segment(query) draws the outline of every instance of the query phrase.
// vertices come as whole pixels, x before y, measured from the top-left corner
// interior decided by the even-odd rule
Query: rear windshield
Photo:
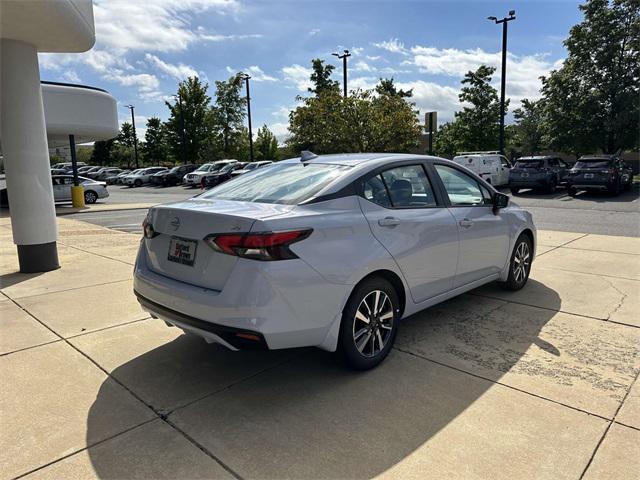
[[[535,169],[542,168],[544,164],[544,160],[519,160],[515,162],[514,168],[524,168]]]
[[[216,199],[281,204],[297,204],[310,198],[342,174],[349,167],[337,165],[319,164],[289,164],[278,164],[258,169],[228,181],[210,190],[198,198]]]
[[[605,159],[592,159],[594,160],[588,159],[590,160],[580,160],[576,162],[575,167],[578,168],[606,168],[610,166],[610,161]]]

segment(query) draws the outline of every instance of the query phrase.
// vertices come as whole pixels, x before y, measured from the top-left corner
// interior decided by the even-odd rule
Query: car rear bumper
[[[550,179],[548,178],[532,178],[534,179],[526,178],[510,178],[509,183],[509,187],[528,188],[539,188],[548,186]]]
[[[335,350],[336,342],[327,340],[331,326],[340,319],[343,306],[351,290],[349,286],[329,283],[303,261],[298,259],[273,262],[262,262],[240,258],[221,291],[207,289],[176,280],[151,270],[148,266],[145,241],[142,240],[134,271],[134,290],[143,308],[152,315],[187,331],[198,334],[208,341],[220,343],[230,348],[244,348],[242,342],[251,340],[247,337],[238,337],[237,333],[256,334],[268,349],[277,349],[310,346],[318,346],[327,350]],[[224,329],[231,329],[232,335]]]

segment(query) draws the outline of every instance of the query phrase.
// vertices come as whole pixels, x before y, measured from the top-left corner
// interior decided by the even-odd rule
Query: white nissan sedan
[[[140,303],[152,316],[231,349],[258,348],[277,349],[310,346],[339,352],[352,368],[367,369],[378,365],[391,350],[402,318],[484,284],[498,280],[508,290],[518,290],[526,284],[536,248],[536,232],[531,215],[472,172],[453,162],[435,157],[398,154],[358,154],[318,156],[304,151],[302,157],[277,163],[240,176],[189,200],[152,207],[144,223],[144,235],[135,265],[134,289]]]

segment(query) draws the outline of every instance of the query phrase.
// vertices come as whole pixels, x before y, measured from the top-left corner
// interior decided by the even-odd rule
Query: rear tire
[[[134,182],[134,187],[141,187],[142,185],[142,181],[138,179],[137,178]]]
[[[84,191],[84,195],[85,203],[88,204],[93,204],[97,202],[98,196],[94,191]]]
[[[573,187],[568,187],[567,191],[569,196],[574,197],[577,193],[577,189]]]
[[[520,189],[516,187],[512,187],[511,189],[510,187],[510,190],[513,195],[517,195],[519,193]]]
[[[620,193],[621,189],[620,180],[618,179],[614,185],[610,188],[608,189],[608,193],[613,196],[618,196]]]
[[[550,179],[547,187],[547,192],[550,193],[555,193],[556,191],[557,185],[557,181],[555,178],[551,178],[553,179]]]
[[[338,342],[338,353],[349,367],[358,370],[367,370],[375,367],[383,361],[389,353],[394,343],[397,332],[400,308],[398,294],[390,283],[379,277],[372,277],[359,284],[352,293],[343,311]]]
[[[524,287],[528,279],[530,273],[533,251],[532,245],[531,241],[527,235],[521,234],[516,241],[514,247],[509,264],[509,276],[506,282],[499,282],[502,288],[506,290],[515,291],[519,290]]]

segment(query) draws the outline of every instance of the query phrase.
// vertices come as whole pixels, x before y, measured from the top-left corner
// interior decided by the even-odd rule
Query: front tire
[[[500,282],[500,284],[505,290],[516,291],[524,287],[528,279],[530,272],[533,252],[532,243],[529,237],[525,234],[521,234],[516,241],[509,263],[509,276],[506,282]]]
[[[513,195],[517,195],[519,193],[520,189],[521,188],[515,187],[511,187],[510,190]]]
[[[577,192],[577,189],[574,187],[568,187],[567,191],[569,196],[573,197],[576,196]]]
[[[397,332],[397,326],[399,319],[399,300],[398,295],[393,286],[382,278],[374,277],[366,280],[356,287],[343,310],[338,347],[338,352],[349,367],[358,370],[367,370],[375,367],[383,361],[389,353],[394,343]]]
[[[138,179],[137,178],[134,182],[134,187],[141,187],[142,185],[142,181]]]
[[[548,184],[547,187],[547,192],[552,194],[556,192],[557,186],[557,181],[554,176],[554,178],[550,179]]]

